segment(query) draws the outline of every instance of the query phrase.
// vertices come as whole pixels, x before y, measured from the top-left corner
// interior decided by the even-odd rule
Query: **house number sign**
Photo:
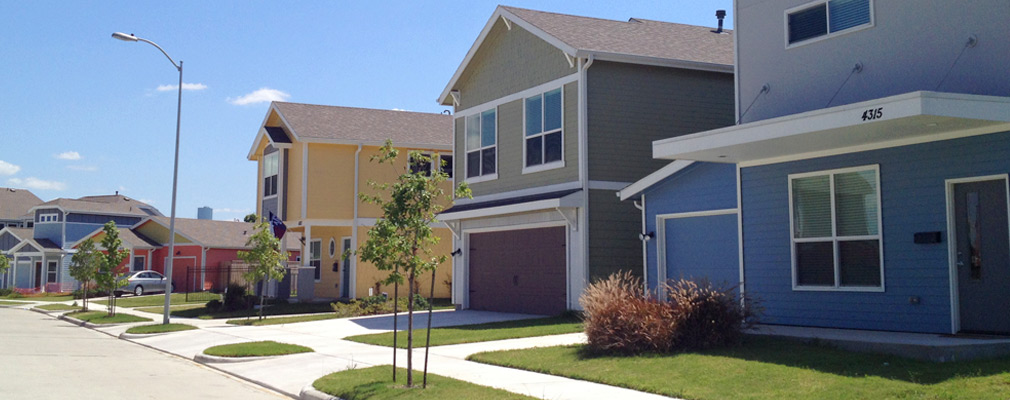
[[[881,119],[883,115],[883,109],[884,108],[880,107],[875,109],[868,109],[863,112],[861,117],[863,121],[869,121],[874,120]]]

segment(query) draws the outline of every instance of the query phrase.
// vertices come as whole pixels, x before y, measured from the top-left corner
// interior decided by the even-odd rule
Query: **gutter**
[[[641,224],[642,240],[641,238],[642,246],[643,276],[643,283],[645,292],[648,293],[648,276],[647,253],[647,245],[648,241],[646,221],[646,197],[644,193],[641,196],[641,205],[638,201],[634,201],[633,204],[637,209],[641,210],[642,218]]]

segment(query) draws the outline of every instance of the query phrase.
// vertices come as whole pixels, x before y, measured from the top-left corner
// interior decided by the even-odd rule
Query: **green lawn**
[[[222,357],[245,357],[285,355],[309,352],[315,351],[310,348],[302,346],[271,341],[259,341],[215,346],[205,349],[203,354]]]
[[[181,310],[204,309],[204,304],[186,304],[184,305],[179,305],[171,306],[170,308],[172,311],[171,316],[177,316],[174,311]],[[140,311],[151,313],[159,314],[163,314],[164,309],[163,305],[159,306],[145,307],[135,308],[135,310]]]
[[[428,374],[428,387],[424,389],[420,387],[423,374],[415,369],[413,376],[416,387],[408,389],[404,387],[406,383],[406,370],[402,368],[398,369],[396,384],[391,381],[391,366],[377,366],[368,368],[347,370],[330,374],[315,381],[313,385],[316,389],[333,396],[348,400],[371,399],[380,400],[389,399],[535,399],[535,398],[432,374]]]
[[[149,295],[151,296],[131,297],[123,297],[117,299],[116,304],[119,307],[130,308],[137,307],[164,306],[164,295]],[[207,292],[201,292],[197,293],[192,293],[188,294],[188,300],[186,299],[187,294],[183,293],[172,293],[170,304],[174,305],[191,304],[204,304],[212,300],[220,300],[221,296],[218,294]],[[107,304],[109,300],[96,300],[94,304]]]
[[[240,311],[212,313],[202,305],[173,307],[171,311],[171,316],[175,317],[209,319],[233,318],[248,317],[252,318],[258,316],[258,310],[244,310]],[[298,314],[321,313],[332,313],[332,307],[327,303],[280,303],[282,304],[268,305],[264,310],[264,315],[283,315]],[[143,311],[151,312],[146,309],[139,309]],[[163,310],[159,310],[155,313],[161,313]]]
[[[0,305],[9,306],[14,306],[25,305],[30,304],[24,302],[6,301],[0,300]]]
[[[954,363],[931,363],[884,355],[853,353],[826,347],[773,338],[749,337],[743,346],[732,348],[674,355],[596,356],[585,354],[582,346],[566,346],[482,353],[469,356],[470,360],[592,381],[687,399],[1010,399],[1010,358]]]
[[[340,316],[332,313],[325,314],[308,315],[285,317],[279,317],[265,318],[261,320],[257,318],[248,318],[228,320],[228,324],[236,325],[255,326],[274,325],[295,323],[334,319],[340,318]]]
[[[0,297],[0,299],[46,302],[58,302],[75,300],[72,295],[55,293],[53,294],[46,294],[23,296],[25,295],[11,295]]]
[[[168,324],[158,324],[137,326],[129,328],[125,333],[134,334],[147,334],[162,333],[192,330],[197,329],[197,327],[191,325],[174,323]]]
[[[80,320],[97,324],[106,324],[127,323],[134,322],[151,321],[151,319],[128,314],[118,313],[114,317],[109,317],[107,311],[88,311],[86,312],[75,312],[66,315]]]
[[[561,316],[555,317],[508,321],[480,324],[438,328],[433,328],[431,332],[431,346],[489,341],[518,338],[582,332],[582,322],[577,316]],[[393,343],[393,332],[354,336],[345,339],[357,342],[391,347]],[[414,334],[415,345],[424,345],[426,329],[415,329]],[[397,347],[406,348],[406,331],[399,331],[397,341]],[[415,314],[415,325],[426,325],[426,317],[419,318]]]
[[[82,307],[63,304],[46,304],[44,305],[36,306],[36,308],[48,311],[61,311],[78,310]]]

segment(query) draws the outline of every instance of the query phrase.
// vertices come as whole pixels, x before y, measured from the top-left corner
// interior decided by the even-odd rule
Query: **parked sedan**
[[[167,280],[165,276],[160,273],[153,271],[140,271],[134,273],[127,278],[127,284],[114,292],[117,297],[125,293],[132,293],[137,296],[143,295],[144,293],[155,292],[159,291],[164,292],[166,288],[166,284]],[[174,290],[174,283],[172,283],[173,287]]]

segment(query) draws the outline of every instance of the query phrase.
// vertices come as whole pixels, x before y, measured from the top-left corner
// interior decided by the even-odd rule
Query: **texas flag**
[[[270,211],[270,223],[272,227],[274,235],[279,239],[283,237],[287,229],[286,225],[274,214]]]

